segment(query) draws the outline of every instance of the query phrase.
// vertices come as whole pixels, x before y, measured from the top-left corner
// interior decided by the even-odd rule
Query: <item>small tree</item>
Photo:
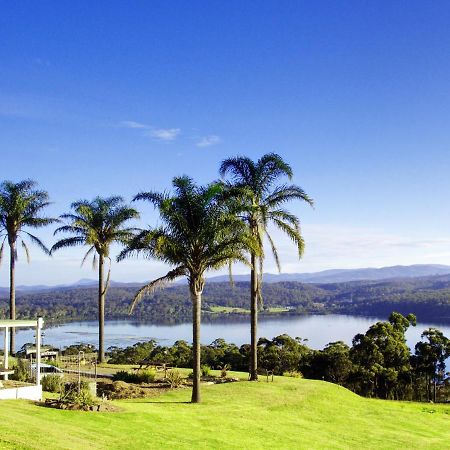
[[[415,346],[415,354],[413,358],[413,363],[415,367],[416,371],[419,375],[425,376],[425,380],[428,400],[436,401],[436,384],[443,381],[446,367],[446,359],[450,357],[450,340],[439,330],[435,328],[430,328],[422,333],[421,337],[426,340],[418,342]]]

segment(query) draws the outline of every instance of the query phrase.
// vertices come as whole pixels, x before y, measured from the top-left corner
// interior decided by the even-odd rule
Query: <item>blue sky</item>
[[[129,199],[140,190],[169,188],[172,176],[186,173],[205,183],[217,177],[218,163],[226,157],[242,153],[256,159],[265,152],[276,151],[292,164],[297,182],[317,201],[315,210],[292,204],[292,209],[301,217],[308,250],[300,263],[288,242],[278,234],[284,272],[299,272],[338,268],[423,263],[450,263],[450,127],[450,10],[448,2],[396,1],[334,2],[269,1],[253,2],[229,1],[110,1],[39,1],[3,2],[0,18],[0,178],[16,180],[32,177],[48,190],[54,203],[48,213],[56,215],[66,211],[73,200],[117,193]],[[33,248],[33,264],[19,263],[18,284],[65,283],[96,275],[88,267],[79,269],[81,251],[62,252],[50,260]],[[114,280],[144,280],[163,273],[165,266],[144,261],[131,261],[113,266]],[[155,217],[146,204],[141,206],[144,222],[155,223]],[[5,264],[0,270],[0,285],[8,284]],[[52,243],[51,229],[40,233],[47,243]],[[272,259],[267,259],[267,271],[275,271]]]

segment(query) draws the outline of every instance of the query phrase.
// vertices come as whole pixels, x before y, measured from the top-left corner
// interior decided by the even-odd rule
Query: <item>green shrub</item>
[[[22,359],[18,359],[17,363],[13,368],[15,373],[11,375],[11,379],[18,381],[25,382],[31,381],[31,377],[29,372],[29,368],[27,367],[26,362]]]
[[[113,376],[113,381],[123,381],[127,383],[137,383],[136,379],[137,380],[136,374],[123,370],[119,371],[117,371]]]
[[[211,367],[208,365],[206,364],[201,366],[201,375],[205,377],[209,376],[211,371]]]
[[[137,374],[139,381],[139,383],[153,383],[156,377],[156,371],[153,369],[146,369],[138,372]]]
[[[171,388],[175,388],[180,386],[184,383],[184,379],[180,371],[176,370],[169,370],[166,375],[166,379],[169,383]]]
[[[123,381],[127,383],[139,384],[146,383],[151,383],[155,380],[156,376],[156,371],[153,369],[145,369],[147,370],[142,370],[134,373],[122,370],[117,372],[113,375],[113,381]]]
[[[80,385],[76,382],[66,383],[61,387],[60,401],[61,403],[70,404],[74,404],[78,406],[82,409],[86,409],[97,404],[96,400],[94,398],[87,382],[81,381]]]
[[[283,376],[295,378],[303,378],[303,374],[301,372],[294,370],[290,370],[292,371],[287,371],[283,373]]]
[[[62,387],[63,382],[61,377],[57,375],[47,375],[43,377],[41,381],[43,390],[48,392],[59,393]]]

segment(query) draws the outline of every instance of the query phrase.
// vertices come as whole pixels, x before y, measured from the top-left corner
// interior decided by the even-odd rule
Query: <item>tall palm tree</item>
[[[312,206],[314,201],[297,185],[277,183],[281,177],[286,177],[291,181],[293,174],[291,167],[277,154],[270,153],[262,156],[258,161],[254,162],[249,158],[240,156],[223,160],[219,170],[221,177],[229,175],[230,179],[227,184],[231,197],[235,199],[240,210],[240,216],[258,243],[259,251],[259,256],[255,253],[251,253],[251,346],[250,379],[256,381],[258,377],[257,370],[257,338],[258,300],[262,300],[261,291],[264,255],[263,240],[266,236],[271,248],[278,270],[281,271],[280,261],[275,243],[268,231],[268,225],[272,224],[288,236],[296,246],[300,258],[303,254],[304,248],[304,241],[301,233],[299,219],[282,206],[292,200],[299,200],[304,201]]]
[[[26,230],[28,228],[41,228],[57,221],[57,219],[40,216],[41,212],[49,205],[49,199],[47,191],[37,190],[37,183],[32,180],[24,180],[17,183],[9,181],[2,182],[0,186],[0,235],[3,239],[0,248],[0,260],[1,262],[6,239],[10,249],[10,293],[9,297],[10,305],[10,318],[14,320],[16,317],[15,298],[15,265],[18,257],[17,242],[19,241],[25,252],[28,262],[30,262],[30,255],[28,247],[22,237],[28,238],[32,243],[37,245],[44,253],[49,254],[50,252],[41,240],[33,234]],[[15,329],[11,327],[10,344],[10,351],[13,355],[15,351]]]
[[[71,208],[74,213],[62,214],[61,219],[69,220],[69,223],[56,229],[54,234],[68,233],[73,236],[59,240],[51,249],[52,253],[62,248],[80,246],[89,246],[81,264],[82,266],[89,256],[93,253],[93,270],[97,265],[97,254],[98,256],[98,310],[99,332],[99,345],[98,358],[99,362],[105,362],[104,335],[105,301],[106,294],[109,284],[111,268],[110,249],[112,244],[119,244],[126,245],[137,229],[124,226],[129,220],[138,218],[139,214],[136,210],[124,204],[123,198],[119,196],[105,198],[97,197],[92,201],[83,200],[72,203]],[[104,271],[105,259],[109,260],[109,266],[106,283],[104,279]]]
[[[245,255],[251,249],[257,251],[245,226],[227,207],[227,203],[222,201],[222,186],[216,183],[201,187],[197,186],[190,177],[185,176],[173,178],[174,195],[148,192],[138,194],[134,200],[148,200],[158,209],[162,225],[141,232],[119,256],[119,260],[134,253],[140,253],[149,258],[153,258],[169,264],[172,268],[166,275],[152,281],[137,292],[130,309],[130,314],[137,302],[157,288],[182,276],[187,276],[193,311],[193,380],[192,403],[200,403],[200,343],[201,299],[205,281],[205,271],[218,269],[230,263],[240,261],[248,265]]]

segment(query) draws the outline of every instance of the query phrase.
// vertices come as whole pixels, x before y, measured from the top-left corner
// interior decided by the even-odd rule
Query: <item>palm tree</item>
[[[57,221],[57,219],[42,217],[39,214],[49,205],[48,192],[36,189],[37,183],[31,180],[24,180],[17,183],[9,181],[4,181],[0,186],[0,235],[3,239],[0,248],[0,261],[1,261],[6,240],[8,241],[10,252],[10,293],[9,297],[10,305],[10,318],[15,320],[16,316],[15,299],[15,264],[18,258],[17,245],[18,239],[25,252],[28,262],[30,262],[30,254],[26,243],[21,237],[25,235],[30,241],[38,246],[44,253],[49,254],[50,252],[40,239],[25,229],[28,228],[41,228]],[[10,344],[10,352],[14,355],[15,347],[15,329],[11,327]]]
[[[54,234],[67,233],[73,235],[60,240],[52,246],[51,252],[67,247],[84,246],[90,246],[83,258],[81,265],[86,261],[89,255],[93,254],[93,270],[97,265],[97,254],[98,256],[98,309],[99,331],[99,345],[98,358],[99,362],[105,362],[104,337],[105,299],[109,284],[111,268],[110,249],[111,245],[116,243],[126,245],[137,229],[125,227],[125,223],[132,219],[138,218],[139,214],[136,210],[124,204],[124,199],[120,195],[107,198],[96,197],[93,201],[82,200],[72,203],[71,208],[74,212],[59,216],[69,221],[69,224],[59,227]],[[104,271],[105,259],[109,259],[109,267],[106,282],[104,280]]]
[[[259,256],[255,253],[251,253],[251,345],[250,380],[257,381],[257,338],[258,300],[262,301],[261,291],[264,257],[263,240],[265,236],[270,245],[278,270],[281,271],[280,261],[275,243],[268,232],[268,225],[272,224],[288,236],[297,247],[299,258],[304,252],[304,242],[300,229],[299,219],[283,207],[285,203],[297,199],[306,202],[312,206],[314,201],[299,187],[291,184],[276,184],[281,177],[287,177],[290,181],[293,175],[291,167],[277,154],[270,153],[264,155],[256,162],[246,157],[238,157],[226,159],[222,162],[219,171],[221,176],[230,175],[231,180],[227,184],[230,196],[236,201],[240,210],[240,216],[258,243],[259,251]]]
[[[138,291],[131,305],[130,313],[141,298],[159,287],[183,276],[187,277],[193,309],[193,380],[192,403],[200,403],[200,343],[201,299],[205,281],[205,271],[218,269],[230,263],[240,261],[248,265],[245,255],[250,249],[257,250],[245,225],[228,208],[226,202],[221,201],[222,195],[222,185],[215,183],[202,187],[197,186],[190,177],[185,176],[173,178],[174,195],[148,192],[138,194],[134,200],[147,200],[157,208],[162,222],[160,226],[141,232],[119,256],[119,260],[134,253],[140,253],[149,258],[153,258],[168,264],[173,268],[165,275],[151,282]]]

